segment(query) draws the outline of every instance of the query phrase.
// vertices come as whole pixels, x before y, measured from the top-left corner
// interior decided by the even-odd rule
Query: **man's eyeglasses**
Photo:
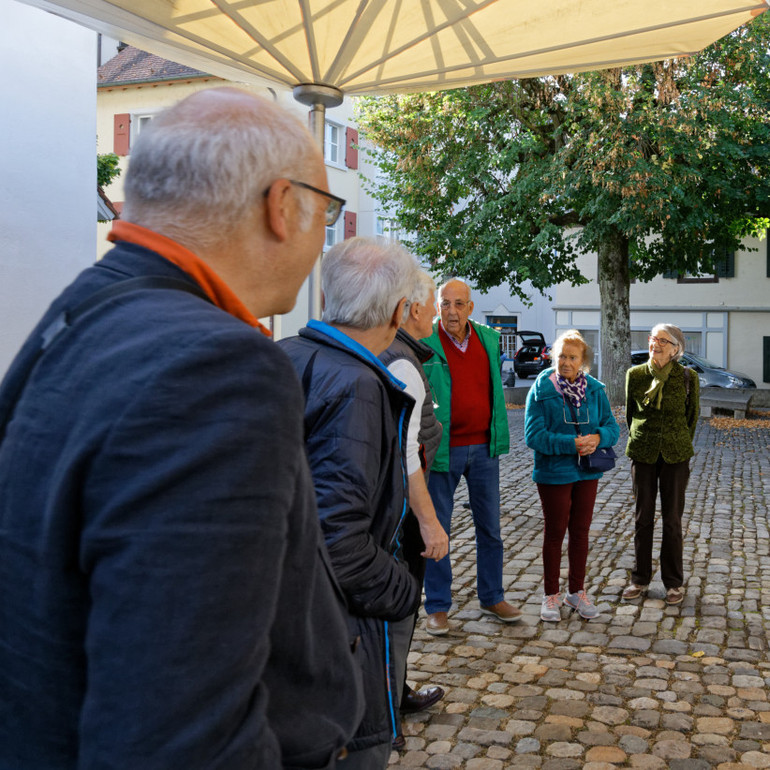
[[[326,226],[332,226],[337,222],[343,207],[346,203],[346,200],[342,198],[303,182],[289,179],[288,181],[292,184],[307,189],[328,199],[328,203],[325,212],[325,222]],[[270,188],[269,186],[264,192],[264,196],[268,195]]]
[[[667,345],[676,346],[676,343],[670,340],[652,335],[648,338],[650,342],[656,343],[660,345],[665,348]]]
[[[325,212],[325,222],[326,226],[331,226],[336,223],[346,202],[343,198],[339,197],[303,182],[294,180],[289,180],[291,184],[307,189],[328,199],[328,203]]]
[[[448,309],[454,306],[457,310],[462,310],[469,304],[465,301],[457,300],[453,302],[448,300],[444,300],[440,302],[439,308],[444,309]]]

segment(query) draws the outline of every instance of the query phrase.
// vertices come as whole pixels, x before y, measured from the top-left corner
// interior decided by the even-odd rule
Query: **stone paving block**
[[[608,646],[611,649],[616,649],[642,651],[649,650],[652,644],[651,640],[627,635],[622,635],[611,640]]]
[[[455,770],[464,766],[464,762],[462,758],[458,756],[449,754],[442,754],[429,757],[425,762],[424,766],[433,770]],[[394,765],[398,767],[407,767],[411,766],[405,763]]]
[[[458,739],[479,745],[486,746],[494,744],[507,745],[513,740],[513,735],[505,731],[493,730],[487,730],[470,727],[464,727],[458,734]]]
[[[763,740],[770,740],[770,724],[765,723],[745,722],[740,725],[740,734],[741,738],[745,738]]]
[[[668,763],[664,759],[648,754],[637,754],[629,757],[631,767],[640,770],[661,770],[668,767]]]

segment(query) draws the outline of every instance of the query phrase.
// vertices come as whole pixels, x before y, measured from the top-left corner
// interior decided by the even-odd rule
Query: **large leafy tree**
[[[741,236],[760,233],[767,227],[770,211],[770,13],[692,57],[578,75],[519,80],[450,91],[365,99],[360,102],[360,123],[381,173],[371,192],[398,217],[400,227],[412,234],[411,246],[438,271],[466,276],[482,290],[506,282],[519,296],[525,279],[542,291],[561,281],[585,282],[574,261],[579,253],[596,252],[602,313],[601,342],[603,373],[612,402],[620,402],[630,346],[629,279],[646,281],[668,270],[692,273],[713,271],[720,254],[739,248]]]

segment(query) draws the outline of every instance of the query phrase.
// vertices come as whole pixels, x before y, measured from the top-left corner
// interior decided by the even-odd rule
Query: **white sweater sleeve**
[[[415,399],[415,406],[411,414],[408,427],[406,460],[407,464],[407,474],[411,475],[421,468],[419,453],[419,443],[418,438],[423,404],[426,394],[421,375],[412,362],[406,359],[397,359],[387,367],[394,375],[405,384],[405,392]]]

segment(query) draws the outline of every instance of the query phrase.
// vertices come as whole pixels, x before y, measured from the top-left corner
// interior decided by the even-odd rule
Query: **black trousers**
[[[656,500],[660,490],[662,524],[663,528],[660,558],[661,578],[666,589],[682,587],[683,583],[683,543],[681,522],[685,501],[685,493],[690,474],[689,461],[672,464],[666,463],[660,456],[656,463],[651,464],[632,461],[632,484],[636,501],[635,514],[635,566],[632,572],[632,582],[638,585],[649,585],[652,577],[652,554]]]
[[[426,562],[425,558],[421,555],[425,548],[417,519],[413,512],[409,511],[404,519],[402,533],[402,558],[407,565],[410,573],[414,576],[422,587],[424,579]],[[403,700],[412,690],[406,681],[406,660],[419,613],[419,606],[413,617],[390,624],[394,634],[394,663],[401,686],[399,700]],[[403,670],[403,676],[399,675]]]

